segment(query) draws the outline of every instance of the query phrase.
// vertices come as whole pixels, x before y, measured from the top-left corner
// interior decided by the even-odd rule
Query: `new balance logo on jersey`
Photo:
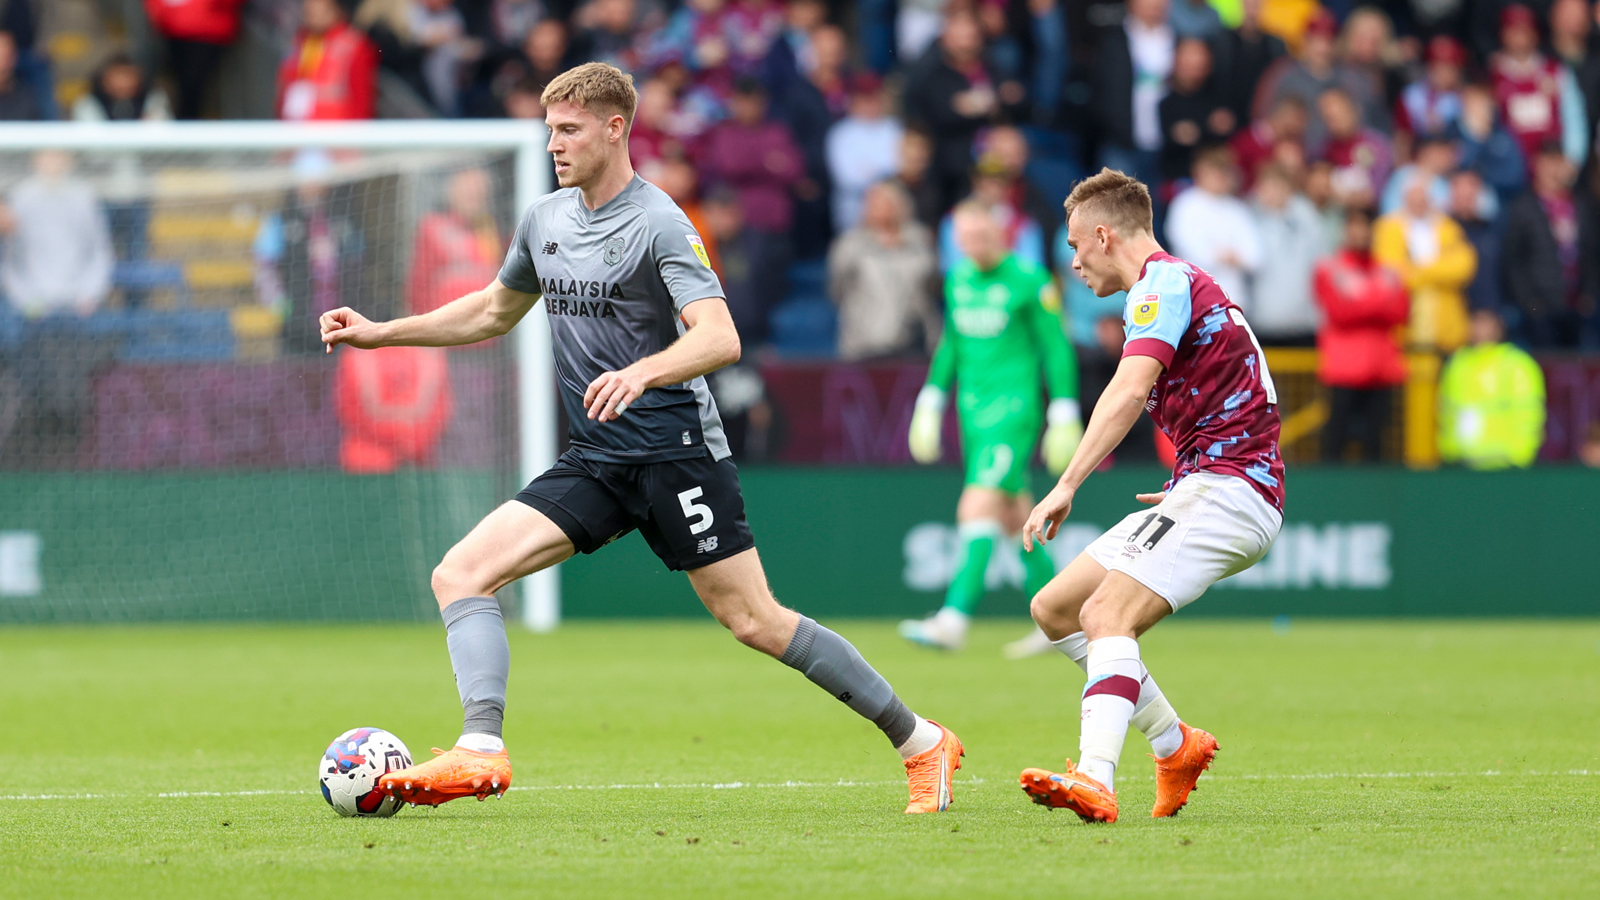
[[[701,554],[717,551],[719,541],[717,535],[699,540],[697,546],[696,553]]]
[[[542,253],[546,255],[552,255],[556,253],[558,249],[558,243],[553,241],[544,243],[542,247]]]

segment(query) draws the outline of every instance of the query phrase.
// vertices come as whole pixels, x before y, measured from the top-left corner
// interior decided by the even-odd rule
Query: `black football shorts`
[[[730,459],[714,460],[708,450],[700,457],[641,464],[623,464],[588,460],[570,449],[549,469],[517,494],[516,499],[546,515],[564,531],[577,551],[588,554],[638,528],[653,551],[670,570],[692,570],[732,556],[755,545],[746,517],[736,466]]]

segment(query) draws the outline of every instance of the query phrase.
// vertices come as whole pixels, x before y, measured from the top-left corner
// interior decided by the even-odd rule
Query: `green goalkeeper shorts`
[[[963,435],[963,445],[966,462],[965,485],[999,490],[1011,494],[1017,494],[1029,489],[1029,468],[1037,436],[1036,432],[1026,434],[1013,431],[987,430]]]

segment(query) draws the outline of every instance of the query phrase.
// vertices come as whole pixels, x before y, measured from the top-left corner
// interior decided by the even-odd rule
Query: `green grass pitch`
[[[1075,749],[1080,672],[1058,656],[1006,663],[997,650],[1023,623],[983,622],[964,654],[943,656],[901,645],[888,622],[836,622],[917,710],[953,725],[969,747],[950,813],[908,818],[899,760],[877,732],[791,671],[735,644],[712,623],[575,623],[550,636],[514,633],[508,737],[517,784],[503,801],[461,801],[384,820],[337,819],[315,791],[316,762],[327,741],[350,726],[390,728],[418,754],[453,739],[460,715],[439,627],[13,628],[0,635],[0,897],[578,896],[951,897],[1593,897],[1600,894],[1600,729],[1600,622],[1292,622],[1194,620],[1168,623],[1144,639],[1145,657],[1182,715],[1217,734],[1223,751],[1186,810],[1174,820],[1148,819],[1154,789],[1145,742],[1130,734],[1120,775],[1121,823],[1096,827],[1028,803],[1014,779],[1028,765],[1054,766]]]

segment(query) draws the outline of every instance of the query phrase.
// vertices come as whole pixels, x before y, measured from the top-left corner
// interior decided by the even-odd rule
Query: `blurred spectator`
[[[1077,349],[1080,361],[1085,358],[1085,353],[1093,353],[1100,343],[1098,332],[1099,324],[1104,319],[1113,320],[1120,333],[1123,314],[1127,300],[1126,292],[1119,291],[1107,297],[1097,297],[1071,266],[1076,253],[1067,241],[1067,230],[1063,227],[1057,231],[1054,252],[1056,275],[1063,287],[1063,322],[1069,338]]]
[[[301,24],[290,53],[278,71],[277,109],[279,118],[292,121],[370,119],[375,115],[378,53],[369,39],[348,24],[343,7],[335,0],[303,0]]]
[[[1052,262],[1055,233],[1064,227],[1064,217],[1060,198],[1051,198],[1026,174],[1031,152],[1027,137],[1021,129],[1010,125],[1001,125],[988,130],[981,139],[980,161],[1004,183],[1004,195],[1010,207],[1033,221],[1039,228],[1043,246],[1042,258],[1047,266]]]
[[[125,53],[116,53],[106,59],[92,76],[89,92],[79,97],[72,107],[72,118],[76,121],[163,121],[172,119],[172,112],[165,92],[159,87],[150,85],[142,69]]]
[[[1387,214],[1400,207],[1405,188],[1416,176],[1421,176],[1427,187],[1430,203],[1437,208],[1445,208],[1449,197],[1446,177],[1457,167],[1458,153],[1455,143],[1445,137],[1427,137],[1417,146],[1413,161],[1396,169],[1389,177],[1382,193],[1379,208],[1380,213]],[[1487,217],[1493,217],[1493,212],[1499,208],[1497,202],[1491,201]]]
[[[114,259],[107,219],[91,184],[73,175],[73,158],[63,150],[42,150],[33,155],[33,174],[12,187],[0,209],[0,234],[6,238],[0,258],[0,285],[10,306],[31,320],[59,314],[88,316],[102,305],[110,290]]]
[[[727,42],[729,64],[735,73],[741,75],[757,75],[766,60],[773,45],[787,25],[782,4],[773,0],[732,0],[721,17],[720,23]],[[812,39],[817,36],[813,30]]]
[[[1361,101],[1363,121],[1371,127],[1386,131],[1393,127],[1392,112],[1394,104],[1408,80],[1400,63],[1399,52],[1394,41],[1392,21],[1386,13],[1374,6],[1360,6],[1350,13],[1344,22],[1340,40],[1340,60],[1366,82],[1356,96]]]
[[[785,239],[747,226],[739,194],[730,186],[720,185],[707,192],[702,207],[709,234],[708,244],[714,242],[717,250],[718,273],[736,327],[746,347],[758,346],[767,339],[770,307],[786,294],[789,259]]]
[[[949,0],[900,0],[895,18],[896,46],[899,58],[903,63],[921,59],[947,27],[946,12],[956,5]]]
[[[1257,87],[1266,71],[1288,52],[1283,40],[1262,30],[1260,16],[1263,0],[1242,0],[1240,7],[1241,21],[1236,28],[1219,32],[1212,39],[1214,70],[1218,91],[1241,125],[1252,119],[1252,103]],[[1302,101],[1301,112],[1306,111]]]
[[[630,72],[639,67],[640,55],[636,37],[640,18],[637,0],[588,0],[578,8],[574,16],[576,31],[575,49],[577,56],[587,61],[605,62]]]
[[[784,6],[784,26],[772,43],[763,67],[763,77],[775,98],[784,98],[792,87],[803,78],[814,63],[813,32],[827,23],[828,7],[822,0],[789,0]]]
[[[45,118],[31,87],[23,82],[17,73],[18,51],[16,41],[10,32],[0,31],[0,121],[33,121]]]
[[[1027,23],[1020,16],[1020,4],[1014,6],[1005,0],[983,0],[974,5],[985,47],[984,59],[987,68],[995,83],[995,90],[1000,103],[1000,117],[1009,119],[1025,117],[1025,104],[1028,98],[1026,82],[1030,80],[1020,34],[1027,32]],[[1012,12],[1019,13],[1014,19]]]
[[[1233,301],[1253,317],[1254,310],[1249,282],[1263,262],[1261,241],[1250,208],[1235,195],[1238,178],[1230,150],[1216,146],[1198,154],[1193,165],[1193,186],[1179,194],[1172,202],[1166,222],[1166,235],[1174,254],[1206,270]]]
[[[1282,96],[1293,96],[1305,104],[1310,116],[1306,137],[1308,146],[1315,148],[1328,139],[1328,128],[1320,99],[1330,89],[1339,88],[1354,103],[1358,123],[1372,124],[1367,117],[1372,114],[1380,124],[1387,117],[1380,85],[1375,83],[1367,74],[1337,59],[1337,21],[1325,10],[1320,10],[1308,23],[1297,54],[1277,61],[1263,76],[1258,86],[1254,107],[1257,118]]]
[[[991,218],[1000,230],[1009,252],[1026,262],[1043,267],[1047,260],[1043,226],[1019,203],[1015,176],[997,156],[985,156],[974,170],[972,194],[966,199],[989,210]],[[941,218],[937,237],[940,270],[947,272],[967,258],[955,238],[954,212]]]
[[[698,195],[698,175],[696,169],[682,158],[653,160],[638,169],[640,175],[662,190],[679,206],[702,239],[711,267],[720,274],[722,269],[716,237]]]
[[[1050,127],[1056,120],[1063,90],[1070,66],[1070,49],[1067,31],[1067,14],[1061,0],[1028,0],[1027,6],[1030,14],[1029,35],[1032,45],[1032,79],[1029,91],[1035,122],[1043,127]]]
[[[346,348],[337,353],[334,395],[335,412],[341,426],[340,467],[349,474],[379,474],[392,472],[402,466],[431,467],[454,407],[446,351],[440,348],[403,346],[356,351]]]
[[[1583,98],[1572,71],[1559,61],[1546,56],[1540,50],[1538,19],[1532,10],[1520,3],[1504,7],[1500,17],[1501,48],[1490,60],[1492,86],[1504,121],[1521,146],[1525,159],[1531,161],[1546,141],[1559,141],[1569,161],[1581,166],[1586,159],[1589,140]]]
[[[1550,46],[1556,58],[1567,65],[1575,75],[1581,73],[1595,52],[1591,37],[1592,25],[1590,3],[1586,0],[1554,0],[1549,9]],[[1588,116],[1587,121],[1594,123],[1595,119]],[[1584,88],[1580,77],[1580,91]]]
[[[931,231],[937,228],[943,211],[942,188],[931,171],[935,144],[925,132],[913,129],[906,132],[901,141],[897,167],[894,180],[912,199],[916,220]]]
[[[343,305],[357,305],[364,299],[358,295],[365,247],[364,237],[351,213],[347,189],[329,185],[333,162],[324,151],[306,150],[296,155],[291,168],[297,183],[281,209],[263,217],[254,243],[257,301],[277,311],[282,319],[284,348],[288,353],[309,354],[324,352],[318,320],[322,313]]]
[[[1175,34],[1168,21],[1169,0],[1129,0],[1126,14],[1119,26],[1104,30],[1091,79],[1091,108],[1100,131],[1099,164],[1136,176],[1150,184],[1159,183],[1159,153],[1162,143],[1160,109],[1175,62]]]
[[[1343,247],[1346,223],[1345,207],[1335,197],[1332,188],[1333,165],[1325,161],[1315,161],[1307,167],[1304,182],[1304,194],[1317,210],[1321,220],[1325,246]]]
[[[838,357],[849,362],[901,356],[931,348],[937,342],[938,316],[932,301],[938,273],[931,235],[911,217],[910,198],[894,182],[878,182],[867,190],[860,224],[837,237],[828,256],[828,293],[839,310]]]
[[[491,184],[489,172],[473,166],[451,174],[446,184],[445,209],[424,215],[417,224],[409,286],[409,313],[414,315],[429,312],[471,292],[479,291],[492,282],[505,255],[506,243],[495,220],[490,204]]]
[[[1386,135],[1363,125],[1357,105],[1351,95],[1341,88],[1330,88],[1319,95],[1317,105],[1328,136],[1318,152],[1319,157],[1333,165],[1331,186],[1335,198],[1340,205],[1370,207],[1375,205],[1392,169],[1391,149]]]
[[[1257,171],[1262,165],[1278,154],[1280,145],[1287,143],[1303,149],[1308,120],[1308,109],[1298,97],[1284,96],[1275,102],[1268,116],[1257,120],[1247,128],[1237,133],[1229,142],[1241,171],[1243,184],[1247,189],[1253,186]]]
[[[1080,397],[1086,419],[1092,417],[1092,411],[1114,376],[1121,358],[1125,338],[1124,323],[1120,312],[1097,319],[1094,326],[1095,343],[1090,347],[1076,348],[1084,351],[1078,356],[1080,374]],[[1140,415],[1108,460],[1108,465],[1156,463],[1158,435],[1150,416]]]
[[[938,190],[940,213],[946,210],[967,192],[974,136],[999,111],[999,98],[982,58],[982,35],[975,17],[957,12],[948,18],[937,47],[908,71],[903,103],[907,120],[930,135],[934,143],[930,172]],[[1164,0],[1141,0],[1141,2],[1160,2]]]
[[[1217,10],[1206,0],[1172,0],[1169,12],[1169,19],[1177,38],[1197,38],[1203,40],[1208,40],[1223,31],[1223,24]]]
[[[443,115],[449,117],[459,114],[459,92],[463,65],[482,56],[482,43],[467,36],[465,19],[451,0],[412,0],[407,17],[411,39],[423,54],[422,71],[431,104]]]
[[[1429,188],[1429,176],[1418,173],[1405,187],[1400,208],[1380,218],[1374,227],[1373,256],[1398,274],[1410,295],[1409,343],[1416,348],[1448,353],[1463,345],[1468,335],[1465,290],[1477,270],[1476,252],[1458,224],[1434,205]]]
[[[1440,379],[1439,449],[1441,460],[1483,470],[1531,467],[1543,443],[1546,412],[1544,377],[1538,363],[1523,350],[1506,341],[1503,324],[1496,310],[1483,309],[1474,311],[1471,322],[1471,345],[1456,352],[1445,366]]]
[[[547,18],[539,21],[527,30],[516,48],[505,48],[484,63],[478,84],[472,86],[463,98],[464,114],[473,117],[524,117],[511,114],[510,94],[525,82],[536,89],[530,92],[536,97],[543,87],[574,63],[570,54],[569,33],[565,22],[558,18]],[[640,86],[641,95],[650,82]],[[634,143],[630,134],[630,149]]]
[[[1433,36],[1427,46],[1425,76],[1406,86],[1402,91],[1395,110],[1394,121],[1397,142],[1403,141],[1408,149],[1416,138],[1451,135],[1455,130],[1462,111],[1463,72],[1467,62],[1466,49],[1450,35]]]
[[[1160,102],[1159,111],[1163,140],[1160,156],[1161,176],[1167,180],[1185,177],[1192,165],[1195,150],[1200,146],[1225,141],[1232,135],[1238,121],[1213,86],[1211,51],[1205,41],[1192,36],[1177,41],[1169,92]]]
[[[544,86],[530,78],[521,81],[514,85],[504,98],[505,117],[515,119],[544,119],[545,113],[541,98]]]
[[[1408,317],[1408,296],[1396,273],[1374,260],[1371,248],[1373,232],[1371,213],[1361,207],[1347,211],[1341,251],[1317,264],[1313,291],[1324,318],[1317,336],[1319,381],[1330,389],[1330,411],[1322,432],[1322,458],[1329,462],[1344,461],[1349,444],[1356,444],[1356,460],[1377,461],[1381,456],[1382,435],[1390,418],[1393,388],[1406,380],[1405,364],[1395,331]]]
[[[633,166],[637,170],[664,159],[682,157],[686,152],[672,120],[676,100],[670,87],[664,80],[652,79],[640,86],[635,117],[629,131],[629,151]]]
[[[1474,171],[1463,169],[1452,173],[1449,179],[1448,212],[1461,228],[1464,235],[1473,248],[1478,261],[1477,269],[1466,289],[1468,308],[1501,310],[1505,303],[1501,277],[1502,236],[1498,223],[1484,212],[1483,194],[1487,189]]]
[[[1333,248],[1327,245],[1320,216],[1310,201],[1296,190],[1291,176],[1282,166],[1270,164],[1262,168],[1252,193],[1251,208],[1260,242],[1262,259],[1252,286],[1253,303],[1248,316],[1253,329],[1265,345],[1312,347],[1318,322],[1317,306],[1310,292],[1316,263]]]
[[[859,75],[852,81],[849,114],[833,125],[827,133],[826,148],[829,178],[831,183],[833,225],[840,234],[855,227],[860,216],[863,197],[868,187],[895,174],[900,166],[904,131],[899,122],[891,116],[882,82],[874,75]]]
[[[1593,10],[1586,41],[1586,50],[1581,65],[1573,66],[1580,89],[1585,98],[1586,120],[1592,127],[1600,126],[1600,32],[1600,5],[1596,5]],[[1581,1],[1576,3],[1564,3],[1563,8],[1568,16],[1573,11],[1580,11],[1584,5]]]
[[[796,259],[818,259],[825,256],[833,231],[830,208],[831,190],[827,157],[827,136],[829,128],[849,104],[844,70],[848,52],[847,39],[842,29],[832,25],[822,25],[812,31],[810,45],[811,63],[805,77],[794,81],[778,106],[780,117],[788,126],[803,156],[805,177],[793,186],[796,199],[792,240]]]
[[[716,403],[732,459],[739,463],[769,459],[775,455],[781,443],[780,423],[776,411],[768,399],[758,366],[747,363],[737,363],[721,368],[707,376],[708,385]]]
[[[1469,85],[1462,90],[1462,107],[1458,125],[1460,155],[1458,161],[1460,167],[1473,170],[1492,189],[1503,208],[1521,192],[1527,181],[1528,166],[1525,162],[1518,142],[1498,119],[1498,111],[1491,90],[1479,85]]]
[[[1503,280],[1509,299],[1521,315],[1523,338],[1536,349],[1570,348],[1594,342],[1593,323],[1596,297],[1600,292],[1600,233],[1595,200],[1590,192],[1574,193],[1574,169],[1557,143],[1551,142],[1535,157],[1531,188],[1511,203],[1506,220],[1502,258]]]
[[[746,78],[737,83],[730,105],[731,117],[715,126],[705,136],[697,159],[708,181],[729,185],[737,192],[744,220],[750,227],[769,235],[787,235],[793,220],[793,189],[805,176],[804,161],[789,129],[784,123],[768,119],[767,93],[757,80]]]
[[[206,89],[211,84],[224,53],[238,35],[245,0],[144,0],[145,10],[152,28],[164,38],[168,60],[177,87],[176,117],[181,120],[199,119]]]

